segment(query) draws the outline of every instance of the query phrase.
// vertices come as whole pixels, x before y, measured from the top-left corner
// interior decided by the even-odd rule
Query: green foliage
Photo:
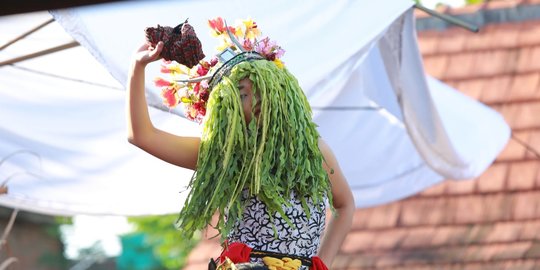
[[[54,249],[42,253],[38,259],[38,264],[41,266],[53,268],[58,269],[64,269],[68,267],[68,261],[64,256],[63,251],[59,253]],[[42,229],[46,235],[53,239],[57,239],[61,244],[63,250],[64,248],[61,238],[60,226],[64,224],[71,224],[72,219],[68,217],[54,217],[54,224],[47,224],[43,225]]]
[[[466,0],[466,3],[467,5],[478,4],[485,2],[484,0]]]
[[[68,262],[63,255],[63,254],[55,252],[56,251],[46,251],[41,254],[40,255],[38,259],[38,265],[44,267],[52,269],[67,269],[69,263]]]
[[[465,4],[468,5],[479,4],[485,2],[485,0],[465,0]],[[422,4],[422,0],[415,0],[413,1],[417,4]],[[442,3],[443,3],[443,1],[439,2]]]
[[[54,216],[55,222],[56,224],[61,225],[72,225],[73,223],[73,219],[72,217],[56,216],[55,218]]]
[[[135,232],[144,235],[144,245],[151,248],[155,257],[161,265],[162,269],[181,269],[185,263],[188,255],[198,242],[199,237],[193,237],[188,239],[182,238],[179,232],[175,227],[176,215],[165,215],[161,216],[131,217],[127,220],[135,226]]]
[[[277,212],[286,219],[281,206],[288,205],[292,191],[302,198],[310,197],[316,206],[326,197],[331,197],[328,175],[322,166],[323,159],[318,146],[319,135],[312,120],[311,110],[307,100],[296,79],[284,68],[279,68],[274,62],[263,60],[241,62],[233,68],[230,76],[224,78],[212,90],[207,107],[208,111],[203,126],[196,173],[190,183],[190,191],[185,204],[180,213],[177,226],[188,239],[197,230],[204,229],[216,212],[220,215],[216,226],[222,237],[226,236],[243,213],[242,192],[249,190],[249,195],[258,197],[267,206],[270,216]],[[252,112],[250,123],[246,123],[237,85],[240,80],[248,77],[253,84],[253,91],[261,96],[260,113],[258,119]],[[257,103],[253,94],[253,106]],[[308,214],[310,209],[305,209]],[[303,205],[307,208],[305,201]]]

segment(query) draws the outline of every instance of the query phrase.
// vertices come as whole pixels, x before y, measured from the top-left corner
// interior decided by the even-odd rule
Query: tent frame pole
[[[0,67],[7,65],[9,65],[20,62],[26,60],[38,57],[56,52],[81,45],[76,41],[72,41],[67,43],[47,49],[17,57],[0,62]],[[0,51],[17,42],[37,31],[49,24],[54,22],[54,18],[50,18],[50,19],[38,25],[26,32],[18,36],[0,47]]]
[[[56,52],[67,49],[79,46],[80,44],[76,41],[72,41],[61,45],[47,49],[25,55],[0,62],[0,67],[7,65],[9,65],[20,62],[26,60],[38,57]]]
[[[19,211],[18,209],[14,209],[11,215],[7,225],[4,231],[0,240],[0,251],[7,243],[7,238],[14,224],[16,218]],[[16,257],[9,257],[0,264],[0,270],[5,270],[10,265],[19,261]]]
[[[427,13],[432,16],[436,17],[452,24],[459,26],[468,30],[476,33],[479,31],[479,27],[465,21],[449,15],[444,14],[428,8],[418,3],[414,5],[414,7]]]
[[[49,24],[53,22],[55,20],[52,18],[48,20],[37,26],[22,34],[10,41],[0,47],[0,50],[2,50],[13,44],[31,34],[35,32]]]

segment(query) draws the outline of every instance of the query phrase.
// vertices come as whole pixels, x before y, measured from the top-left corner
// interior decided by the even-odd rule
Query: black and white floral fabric
[[[309,257],[315,256],[319,247],[321,237],[324,230],[326,214],[325,209],[325,201],[316,207],[312,202],[310,198],[306,198],[310,209],[310,215],[309,219],[302,206],[300,199],[296,198],[295,193],[291,194],[290,203],[292,205],[283,207],[286,215],[291,221],[294,226],[290,226],[284,218],[278,213],[273,213],[272,218],[268,215],[265,204],[256,197],[248,197],[246,192],[244,192],[244,198],[246,206],[241,220],[237,222],[228,237],[228,242],[241,242],[257,250],[269,251],[300,256]],[[257,262],[256,257],[251,260]],[[308,269],[306,266],[300,269]]]

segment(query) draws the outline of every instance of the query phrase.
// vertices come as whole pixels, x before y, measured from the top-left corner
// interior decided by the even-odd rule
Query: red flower
[[[199,109],[199,113],[201,116],[205,116],[206,112],[206,108],[202,107]]]
[[[267,60],[272,61],[274,61],[276,59],[276,55],[275,53],[271,53],[267,55],[266,56]]]
[[[242,243],[238,242],[235,242],[231,244],[221,253],[220,260],[222,263],[225,259],[225,257],[228,257],[232,262],[236,264],[239,263],[249,262],[251,250],[252,250],[250,247]]]
[[[200,89],[200,82],[196,83],[193,89],[193,92],[196,94],[198,94]]]
[[[207,70],[209,69],[202,66],[204,65],[199,65],[198,64],[197,73],[199,76],[203,76],[207,74],[209,70]]]
[[[318,256],[314,256],[313,258],[312,256],[312,264],[310,268],[310,270],[328,270],[327,266],[324,263]]]
[[[199,95],[199,99],[203,102],[209,101],[208,100],[209,96],[209,92],[207,90],[204,90],[200,91]]]
[[[204,116],[206,112],[205,103],[203,102],[197,102],[193,104],[193,108],[196,110],[199,115]]]

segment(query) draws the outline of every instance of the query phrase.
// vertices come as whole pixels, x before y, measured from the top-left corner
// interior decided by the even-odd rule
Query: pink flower
[[[161,65],[161,67],[160,71],[163,73],[170,73],[170,71],[169,67],[165,65]]]
[[[272,41],[267,37],[265,37],[257,43],[254,50],[264,56],[267,60],[274,61],[275,59],[279,59],[284,53],[285,51],[273,41]]]
[[[210,61],[210,66],[213,67],[217,64],[219,60],[218,60],[217,56],[214,56]]]
[[[177,93],[176,89],[172,87],[167,87],[169,88],[164,88],[162,91],[162,96],[164,100],[164,104],[170,108],[174,108],[178,103],[178,98],[176,94]]]
[[[172,85],[173,83],[162,78],[158,77],[157,76],[154,80],[155,85],[158,87],[168,87]]]
[[[201,87],[204,89],[208,89],[209,87],[208,81],[206,80],[204,80],[200,82]]]
[[[278,45],[275,51],[275,57],[279,59],[280,58],[284,55],[285,51],[284,49],[283,49],[279,46]]]
[[[258,42],[255,47],[255,51],[263,55],[266,55],[266,53],[269,49],[268,48],[269,38],[267,37],[265,37]]]
[[[252,40],[246,39],[244,39],[243,45],[244,49],[248,51],[252,51],[253,49],[253,45],[251,41]]]

